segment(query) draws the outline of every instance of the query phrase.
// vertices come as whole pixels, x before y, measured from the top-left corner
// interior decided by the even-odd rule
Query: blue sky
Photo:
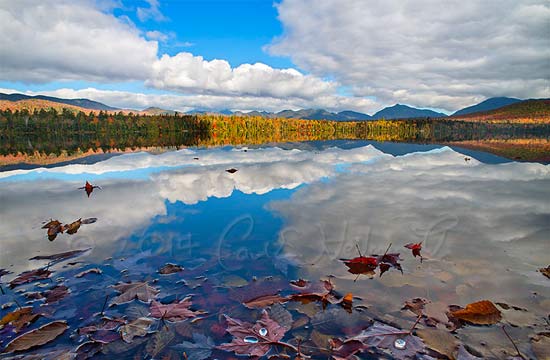
[[[231,109],[279,111],[285,109],[322,108],[331,111],[353,110],[371,114],[396,103],[451,112],[495,96],[526,98],[550,97],[550,38],[547,33],[550,16],[550,4],[545,0],[503,0],[499,2],[450,0],[444,3],[427,0],[279,0],[275,2],[264,0],[60,0],[48,3],[38,0],[0,2],[0,31],[6,36],[0,37],[0,92],[17,92],[72,98],[88,98],[121,108],[141,109],[154,106],[182,111]]]

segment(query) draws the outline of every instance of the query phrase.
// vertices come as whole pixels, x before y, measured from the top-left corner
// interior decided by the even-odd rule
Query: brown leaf
[[[458,340],[447,331],[438,329],[420,329],[415,332],[424,342],[427,347],[434,351],[438,353],[446,356],[452,360],[454,360],[456,351],[459,344]]]
[[[156,288],[149,286],[147,282],[135,282],[131,283],[123,283],[112,286],[118,291],[122,293],[113,299],[112,304],[120,304],[132,301],[132,300],[137,299],[147,303],[154,299],[159,292]]]
[[[36,346],[39,346],[47,343],[53,340],[65,332],[68,327],[67,323],[64,321],[54,321],[29,332],[23,334],[9,342],[3,352],[10,352],[26,350]]]
[[[33,313],[33,307],[24,307],[7,314],[0,321],[0,327],[11,323],[15,328],[15,332],[19,332],[23,328],[29,324],[35,321],[41,315]]]
[[[279,303],[283,303],[288,301],[288,299],[277,294],[273,295],[269,295],[261,296],[257,298],[249,300],[243,303],[247,308],[252,309],[261,309],[274,304]]]
[[[472,303],[467,305],[466,308],[453,311],[451,311],[449,315],[454,318],[476,325],[491,325],[496,323],[501,320],[501,313],[491,301],[483,300],[478,302]]]
[[[282,339],[288,328],[282,326],[270,318],[267,312],[264,310],[260,319],[253,325],[249,323],[238,320],[225,315],[227,323],[227,330],[233,337],[232,343],[221,344],[218,348],[227,351],[232,351],[240,355],[256,356],[260,357],[265,355],[270,349],[272,344],[278,342]]]
[[[419,316],[423,315],[424,306],[429,302],[425,299],[421,298],[413,298],[413,299],[405,301],[405,303],[402,309],[403,310],[409,310],[415,314],[415,315]]]
[[[69,293],[69,289],[65,286],[63,285],[59,285],[52,288],[54,289],[49,290],[44,293],[46,299],[46,303],[52,303],[58,301],[63,298]]]
[[[94,273],[95,274],[102,274],[102,270],[98,268],[92,268],[83,271],[75,275],[76,278],[80,278],[88,274]]]
[[[61,225],[61,222],[57,221],[59,220],[54,220],[52,219],[41,227],[43,228],[41,229],[46,229],[55,228]]]
[[[145,317],[141,317],[133,321],[126,325],[120,327],[119,331],[124,342],[128,343],[132,342],[133,338],[137,336],[142,337],[148,334],[150,326],[153,322],[153,319]]]
[[[233,168],[229,169],[228,169],[225,171],[229,173],[232,174],[238,171],[237,169]]]
[[[65,226],[67,233],[68,234],[72,234],[70,235],[77,233],[77,232],[80,227],[82,223],[82,219],[81,218],[75,221],[70,224],[66,225]]]
[[[202,311],[195,311],[188,309],[192,304],[189,297],[188,297],[177,303],[163,304],[153,300],[150,308],[151,316],[156,318],[163,319],[170,321],[182,321],[189,318],[193,318],[200,315],[205,313]]]
[[[159,273],[165,275],[183,271],[183,267],[179,265],[168,263],[167,263],[159,269]]]
[[[86,248],[88,249],[74,250],[60,253],[51,255],[45,255],[47,256],[42,255],[33,257],[28,260],[49,260],[57,262],[65,260],[70,258],[75,257],[91,249],[92,248]]]
[[[26,271],[22,273],[17,277],[10,282],[10,288],[13,288],[19,285],[40,280],[45,279],[49,277],[52,272],[45,268],[41,268],[34,270]]]
[[[155,333],[149,340],[146,345],[146,350],[147,354],[154,358],[163,351],[166,347],[175,337],[175,333],[174,329],[164,326],[161,331]]]
[[[539,271],[540,272],[545,276],[550,279],[550,265],[545,268],[540,268]]]

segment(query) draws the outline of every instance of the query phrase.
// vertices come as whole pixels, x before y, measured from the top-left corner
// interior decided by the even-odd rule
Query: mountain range
[[[226,115],[249,116],[258,116],[268,118],[292,118],[318,120],[351,121],[351,120],[360,121],[383,119],[441,118],[447,117],[446,114],[427,109],[420,109],[400,104],[384,108],[372,115],[352,111],[330,112],[323,109],[284,110],[279,112],[256,111],[246,112],[223,110],[218,111],[198,110],[187,112],[187,114],[197,114],[214,113]],[[54,104],[65,104],[73,110],[116,111],[122,111],[126,113],[132,111],[138,113],[150,115],[173,115],[177,111],[153,107],[142,110],[132,110],[115,108],[93,100],[85,99],[66,99],[41,95],[32,96],[21,94],[8,94],[0,93],[0,102],[18,102],[25,105],[19,108],[29,109],[35,108],[46,108]],[[481,113],[509,106],[524,101],[515,98],[495,97],[486,100],[478,104],[464,108],[455,112],[450,117],[455,119],[467,116],[471,119],[471,114]],[[36,105],[37,101],[43,102],[40,106]],[[16,107],[11,106],[14,110]]]

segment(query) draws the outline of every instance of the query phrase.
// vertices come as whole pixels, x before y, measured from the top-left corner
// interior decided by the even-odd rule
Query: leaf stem
[[[516,345],[514,341],[508,333],[505,328],[505,324],[504,326],[503,324],[501,328],[506,336],[510,341],[514,347],[519,357],[521,357],[522,359],[526,359],[525,358],[520,352],[520,351]]]

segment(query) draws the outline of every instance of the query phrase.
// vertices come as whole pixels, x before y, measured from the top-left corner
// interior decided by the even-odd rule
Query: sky
[[[550,98],[550,3],[545,0],[414,0],[237,0],[0,0],[0,92],[50,95],[66,98],[88,98],[119,108],[141,109],[152,106],[181,111],[226,109],[280,111],[285,109],[322,108],[331,111],[353,110],[371,114],[395,103],[450,112],[495,96],[526,98]]]

